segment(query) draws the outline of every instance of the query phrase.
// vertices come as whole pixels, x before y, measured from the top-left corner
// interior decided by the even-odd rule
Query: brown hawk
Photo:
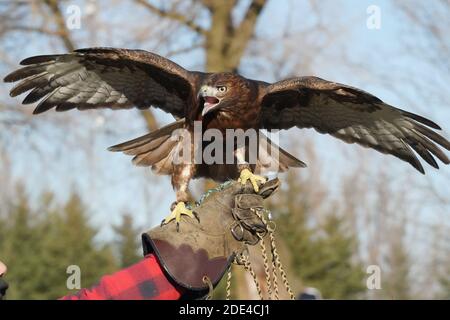
[[[54,108],[58,111],[74,109],[108,108],[117,109],[136,107],[143,110],[153,106],[172,114],[177,121],[149,134],[110,148],[134,156],[134,164],[151,167],[156,173],[171,175],[176,197],[172,213],[165,222],[175,219],[178,223],[181,214],[193,215],[183,204],[188,200],[187,188],[190,180],[197,177],[205,177],[220,181],[239,178],[243,184],[250,180],[256,189],[263,178],[254,174],[262,172],[268,162],[272,168],[275,161],[276,171],[284,171],[291,167],[303,167],[305,164],[277,146],[263,135],[258,136],[258,145],[279,150],[278,157],[271,157],[270,152],[260,153],[255,163],[246,163],[240,147],[233,146],[235,164],[182,162],[174,163],[173,158],[179,150],[180,139],[171,139],[174,130],[183,129],[192,135],[195,121],[201,121],[203,130],[216,129],[225,134],[226,129],[266,129],[313,128],[322,133],[328,133],[348,143],[357,143],[397,157],[409,163],[420,172],[425,172],[414,151],[432,167],[439,168],[434,156],[447,165],[450,161],[440,148],[450,149],[450,142],[434,131],[441,129],[437,124],[421,116],[391,106],[374,96],[356,88],[310,76],[287,79],[273,84],[249,79],[234,73],[206,73],[187,70],[165,58],[147,51],[107,48],[89,48],[77,50],[71,53],[30,57],[20,62],[23,67],[4,77],[6,82],[20,81],[10,92],[13,97],[30,90],[22,104],[39,102],[33,113],[38,114]],[[195,147],[205,148],[208,144],[203,141]],[[264,156],[270,161],[261,161]]]

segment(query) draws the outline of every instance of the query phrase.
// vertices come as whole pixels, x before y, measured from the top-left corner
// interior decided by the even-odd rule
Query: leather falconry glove
[[[144,255],[155,253],[168,276],[177,284],[189,290],[184,298],[199,298],[205,295],[211,288],[216,286],[235,259],[239,262],[240,255],[247,250],[247,245],[256,245],[259,241],[259,235],[264,237],[267,232],[266,226],[255,212],[264,210],[263,201],[277,190],[280,184],[278,178],[262,184],[257,194],[250,182],[244,185],[238,182],[229,182],[221,186],[218,190],[207,195],[200,205],[193,209],[199,220],[182,217],[180,232],[176,231],[176,222],[157,227],[142,235]]]

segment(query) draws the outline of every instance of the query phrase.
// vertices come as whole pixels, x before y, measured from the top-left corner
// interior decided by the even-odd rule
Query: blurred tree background
[[[81,287],[88,287],[98,282],[101,276],[117,271],[119,267],[128,266],[138,261],[139,257],[137,253],[138,247],[136,239],[139,233],[133,227],[131,217],[125,215],[122,224],[114,228],[118,235],[118,242],[114,244],[102,244],[95,240],[97,230],[89,223],[89,214],[82,200],[76,193],[72,193],[66,203],[62,204],[55,203],[53,195],[48,193],[42,196],[35,209],[30,207],[30,200],[23,188],[19,186],[13,201],[8,203],[8,213],[0,219],[1,230],[0,243],[0,251],[2,255],[2,260],[7,262],[11,266],[8,278],[11,288],[8,294],[8,299],[54,299],[77,291],[69,291],[66,286],[66,281],[69,276],[66,272],[68,266],[77,265],[81,271]]]
[[[367,1],[351,0],[170,0],[40,0],[14,1],[0,1],[0,74],[9,73],[23,57],[69,51],[79,47],[106,46],[145,49],[169,57],[189,69],[238,71],[245,76],[271,81],[297,75],[314,75],[363,88],[390,103],[437,120],[448,131],[450,122],[448,84],[450,80],[448,21],[450,6],[448,0],[399,2],[392,0]],[[134,263],[140,256],[139,240],[141,232],[158,223],[172,202],[169,179],[152,175],[147,169],[133,167],[125,156],[105,152],[106,147],[144,133],[172,120],[169,116],[157,110],[98,111],[51,113],[31,117],[32,107],[19,107],[20,100],[8,98],[9,85],[1,83],[0,91],[0,259],[9,266],[10,299],[52,299],[68,293],[66,267],[73,264],[81,267],[83,287],[93,285],[102,275]],[[448,167],[438,172],[429,170],[424,178],[399,161],[307,131],[290,130],[286,134],[290,150],[308,164],[308,168],[282,176],[283,188],[270,204],[277,226],[277,239],[283,261],[296,294],[308,287],[315,287],[328,299],[351,299],[450,298],[450,238],[448,184],[450,173]],[[256,298],[251,277],[235,270],[233,296],[240,298]],[[368,265],[379,265],[382,271],[382,290],[367,290]],[[369,30],[366,25],[368,7],[374,3],[382,10],[381,30]],[[200,181],[193,186],[195,198],[212,182]],[[259,260],[255,258],[258,276],[264,278]],[[72,18],[78,14],[80,27],[74,27]],[[215,297],[223,297],[223,289]]]

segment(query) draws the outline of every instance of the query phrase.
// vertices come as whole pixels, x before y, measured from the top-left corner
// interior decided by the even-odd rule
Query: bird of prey
[[[437,124],[423,117],[386,104],[378,98],[360,89],[311,76],[298,77],[272,83],[248,79],[236,73],[207,73],[187,70],[168,59],[147,51],[110,48],[87,48],[64,54],[47,55],[30,57],[20,62],[23,67],[6,76],[4,82],[19,82],[9,93],[13,97],[31,90],[25,98],[23,104],[39,102],[33,113],[39,114],[54,108],[59,112],[76,108],[80,110],[100,108],[122,109],[135,107],[143,110],[153,106],[172,114],[177,121],[151,133],[110,148],[134,156],[134,164],[151,167],[156,173],[170,175],[176,194],[176,201],[172,206],[172,211],[165,222],[175,219],[178,223],[182,214],[193,216],[185,205],[188,200],[188,183],[192,178],[205,177],[220,181],[239,178],[242,183],[250,181],[257,190],[259,182],[265,179],[256,174],[263,171],[260,159],[253,164],[245,163],[242,147],[235,146],[232,151],[238,160],[235,164],[209,164],[192,161],[176,163],[172,160],[181,141],[171,138],[173,131],[182,128],[192,134],[195,121],[201,121],[204,129],[217,129],[224,133],[226,129],[266,129],[313,128],[322,133],[327,133],[348,143],[356,143],[396,157],[409,163],[420,172],[425,172],[415,153],[433,167],[439,168],[434,156],[447,165],[450,161],[440,147],[450,150],[450,142],[434,131],[441,129]],[[276,162],[277,171],[284,171],[291,167],[305,167],[304,163],[280,148],[277,159],[268,159]],[[260,136],[258,144],[279,148],[266,137]],[[200,148],[205,148],[205,143],[201,142]]]

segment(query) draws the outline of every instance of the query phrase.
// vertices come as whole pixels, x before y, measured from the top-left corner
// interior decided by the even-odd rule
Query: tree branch
[[[54,31],[43,27],[35,27],[19,25],[15,25],[13,26],[9,26],[2,30],[1,32],[13,31],[26,32],[34,32],[47,35],[54,36],[61,36],[61,35],[58,31]]]
[[[252,36],[253,36],[257,21],[260,14],[267,2],[267,0],[253,0],[249,6],[245,15],[240,25],[235,28],[233,33],[233,37],[230,46],[227,51],[230,61],[230,65],[238,66],[247,45]]]
[[[70,35],[70,30],[67,28],[64,17],[61,10],[59,6],[59,0],[45,0],[45,4],[48,6],[52,13],[57,27],[56,35],[63,41],[64,45],[68,51],[75,51],[76,46]],[[141,110],[140,114],[143,118],[147,127],[151,131],[158,129],[158,125],[154,115],[150,110]]]
[[[68,51],[74,51],[75,47],[74,43],[70,36],[70,32],[67,27],[65,21],[64,17],[61,10],[59,6],[59,0],[45,0],[44,3],[48,6],[52,13],[55,21],[56,25],[58,31],[57,32],[61,40],[63,41],[64,45]]]
[[[139,4],[143,6],[149,10],[153,13],[163,18],[167,18],[178,22],[189,28],[194,31],[202,35],[204,35],[208,32],[192,20],[185,16],[174,11],[166,11],[159,8],[153,5],[145,0],[134,0]]]

